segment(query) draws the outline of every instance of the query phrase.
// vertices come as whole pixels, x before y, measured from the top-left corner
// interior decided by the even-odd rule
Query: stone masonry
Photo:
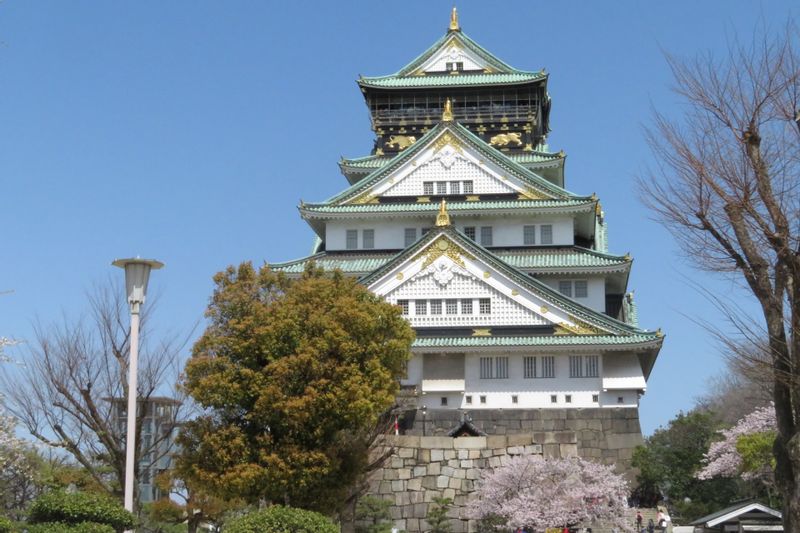
[[[489,436],[450,437],[445,434],[463,424],[463,414],[458,411],[418,411],[405,419],[406,435],[386,436],[382,446],[393,451],[383,468],[375,472],[370,482],[370,494],[392,502],[391,512],[395,527],[410,533],[423,532],[429,529],[425,518],[435,497],[447,497],[455,501],[450,513],[454,533],[475,532],[475,524],[466,517],[466,504],[470,500],[484,469],[499,467],[515,455],[542,455],[547,458],[579,456],[602,463],[617,465],[617,471],[632,477],[630,462],[634,446],[642,443],[637,408],[603,409],[491,410],[473,411],[468,415],[471,425]]]

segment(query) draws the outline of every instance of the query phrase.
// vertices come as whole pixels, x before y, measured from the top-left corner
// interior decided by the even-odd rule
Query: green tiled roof
[[[342,159],[339,165],[351,168],[368,169],[370,170],[382,167],[391,161],[392,157],[376,155],[370,155],[361,157],[349,159]],[[520,164],[526,164],[556,161],[563,158],[563,154],[537,151],[508,154],[503,154],[513,161]]]
[[[433,74],[410,76],[400,76],[394,75],[379,77],[361,78],[358,83],[363,86],[381,88],[419,88],[453,86],[457,87],[468,86],[493,85],[508,85],[526,83],[548,78],[544,72],[526,72],[520,71],[512,73],[467,73],[454,75],[448,74]]]
[[[553,200],[523,200],[463,201],[447,203],[448,212],[491,210],[512,210],[521,212],[527,209],[538,209],[549,208],[569,210],[579,212],[593,209],[596,202],[588,198],[574,198],[576,199]],[[332,205],[327,203],[315,204],[301,204],[299,208],[304,213],[334,214],[357,213],[425,213],[438,211],[440,206],[435,201],[425,203],[392,203]]]
[[[661,338],[654,332],[644,332],[625,336],[603,335],[550,335],[515,337],[493,336],[459,337],[417,337],[413,344],[414,348],[451,348],[474,347],[503,347],[526,346],[546,346],[611,345],[649,344],[659,342]]]
[[[510,159],[507,155],[491,146],[457,122],[440,122],[418,141],[394,157],[386,164],[376,169],[365,178],[336,195],[328,199],[325,204],[343,203],[354,198],[363,193],[370,187],[378,183],[390,173],[414,157],[414,155],[427,147],[431,141],[448,131],[462,141],[471,146],[489,160],[513,174],[536,190],[557,198],[583,198],[548,181],[537,174]]]
[[[524,269],[557,269],[627,267],[631,264],[625,257],[603,254],[580,247],[562,249],[540,249],[505,251],[499,250],[494,252],[496,256],[515,268]],[[287,262],[270,264],[271,268],[288,273],[302,273],[307,264],[313,261],[318,266],[326,270],[340,269],[344,272],[360,274],[365,274],[373,271],[384,265],[394,257],[396,253],[360,254],[328,253],[323,252],[304,258]]]

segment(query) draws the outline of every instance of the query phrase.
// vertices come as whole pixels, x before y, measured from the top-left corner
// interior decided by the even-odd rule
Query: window
[[[409,300],[398,300],[396,305],[400,306],[403,315],[408,315],[409,313]]]
[[[536,226],[532,225],[524,225],[523,228],[523,245],[535,245],[536,241],[535,234]]]
[[[426,315],[427,313],[427,300],[416,300],[415,303],[415,314],[418,315]]]
[[[473,182],[471,181],[464,181],[463,184],[463,193],[466,194],[472,194],[473,192]]]
[[[486,404],[486,397],[485,395],[481,395],[480,398],[480,403],[482,404]]]
[[[541,244],[546,245],[553,244],[553,230],[552,225],[540,225],[540,240]]]
[[[476,239],[476,228],[474,227],[464,227],[464,232],[465,236],[473,240],[474,242]]]
[[[560,293],[568,297],[572,297],[572,281],[565,281],[561,280],[559,283],[558,289]]]
[[[598,377],[599,373],[599,356],[585,356],[584,359],[585,364],[584,371],[584,377]]]
[[[433,182],[423,182],[423,194],[426,195],[432,195],[434,190],[433,186],[434,188]]]
[[[479,301],[479,314],[485,315],[491,313],[491,300],[488,298],[480,298]]]
[[[362,245],[364,249],[374,249],[374,229],[365,229],[362,233]]]
[[[536,357],[524,357],[523,361],[524,373],[524,378],[537,378],[537,362]]]
[[[440,405],[443,406],[447,406],[448,404],[448,398],[446,397],[441,397],[440,401]]]
[[[358,249],[358,230],[346,230],[346,249]]]
[[[565,395],[565,403],[572,403],[572,396],[570,395]]]
[[[465,403],[471,405],[473,400],[473,398],[471,395],[467,395],[466,397],[465,395]]]
[[[489,357],[480,357],[480,379],[491,379],[494,377],[493,372],[493,358]]]
[[[449,71],[462,71],[463,69],[463,62],[446,62],[446,70]]]
[[[461,302],[461,306],[462,314],[471,315],[473,312],[473,301],[470,299],[462,299]]]
[[[145,468],[140,470],[139,483],[144,484],[150,484],[151,480],[151,474],[149,469]]]
[[[447,182],[443,181],[440,181],[436,182],[436,193],[439,195],[443,195],[447,194]]]
[[[492,234],[492,226],[485,226],[480,228],[480,241],[481,245],[486,246],[491,246],[493,241]]]
[[[430,303],[430,313],[433,315],[441,315],[442,313],[442,300],[436,299],[438,300],[431,300]]]
[[[543,356],[541,359],[541,378],[555,378],[555,356]]]
[[[508,379],[508,357],[496,357],[495,360],[495,378],[500,379]]]
[[[550,398],[552,404],[556,404],[557,402],[557,395],[551,395]]]
[[[620,396],[617,399],[617,403],[619,404],[623,404],[624,402],[624,397]]]
[[[511,400],[512,398],[512,404],[518,404],[518,396],[516,395],[512,395]]]
[[[570,372],[570,378],[578,378],[583,377],[583,356],[569,356]]]
[[[574,294],[576,298],[586,298],[588,295],[588,282],[585,280],[576,280],[574,283]]]
[[[459,181],[451,181],[450,184],[450,194],[455,195],[461,194],[460,193],[461,185]]]
[[[405,228],[404,233],[404,241],[406,248],[412,244],[416,241],[416,228]]]
[[[599,401],[599,395],[597,394],[593,394],[592,397],[592,402],[594,403],[598,403]]]
[[[458,300],[456,299],[447,299],[446,302],[446,314],[451,315],[457,314],[458,312]]]

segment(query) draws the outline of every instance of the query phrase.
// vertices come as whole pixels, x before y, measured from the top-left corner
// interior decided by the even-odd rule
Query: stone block
[[[538,444],[532,444],[524,447],[524,453],[527,455],[533,455],[531,454],[541,455],[542,453],[542,445]]]
[[[412,493],[406,492],[400,492],[394,494],[395,498],[395,505],[399,506],[410,505],[410,494]]]
[[[450,479],[448,476],[441,475],[436,478],[436,487],[440,489],[448,488]]]
[[[440,449],[432,449],[430,452],[432,462],[438,462],[444,460],[444,450]]]
[[[578,456],[577,444],[567,443],[565,444],[559,444],[560,454],[561,458],[574,457]]]
[[[454,444],[456,448],[463,449],[481,449],[487,447],[487,441],[486,437],[461,437],[454,440]]]
[[[439,475],[441,472],[441,464],[439,463],[432,463],[427,466],[427,474],[430,475],[434,475],[432,476]]]
[[[428,505],[424,503],[413,504],[413,512],[412,514],[414,518],[423,518],[427,516]]]
[[[397,456],[404,459],[411,458],[413,458],[415,454],[415,450],[412,448],[399,448],[397,451]]]
[[[524,446],[511,446],[506,449],[506,453],[509,455],[519,455],[523,453],[524,451]]]
[[[442,491],[442,497],[445,498],[449,498],[454,500],[456,496],[456,492],[455,489],[454,489],[449,488]]]
[[[468,459],[472,460],[480,458],[482,450],[477,450],[471,449],[473,450],[468,450]]]
[[[473,468],[474,464],[474,461],[470,460],[461,460],[459,466],[460,468],[465,469]]]
[[[406,488],[405,481],[401,480],[396,480],[391,482],[392,484],[392,491],[395,492],[400,492],[405,491]]]
[[[449,478],[449,488],[456,489],[460,489],[461,487],[461,480],[456,478]]]
[[[520,433],[516,434],[511,434],[507,435],[507,446],[523,446],[531,444],[533,442],[533,438],[532,434],[528,433]]]
[[[475,468],[471,468],[466,471],[466,478],[468,479],[475,480],[480,479],[480,470]]]
[[[449,466],[443,466],[441,470],[441,475],[451,477],[455,474],[455,469]]]
[[[613,450],[629,448],[633,448],[644,443],[640,433],[634,433],[620,434],[612,433],[605,436],[606,438],[608,448]]]
[[[543,445],[543,454],[545,458],[560,458],[560,450],[558,444],[552,444],[548,443]]]
[[[418,477],[413,479],[408,480],[407,485],[407,490],[412,491],[422,491],[422,477]]]
[[[507,437],[500,435],[491,435],[486,437],[486,443],[487,441],[486,447],[491,448],[505,448],[507,445]]]
[[[463,460],[468,458],[469,450],[465,449],[458,449],[457,452],[457,457],[459,460]]]
[[[431,460],[431,451],[428,449],[423,449],[421,448],[417,450],[417,458],[420,463],[425,464],[429,463]]]
[[[464,469],[458,468],[460,469],[455,470],[454,475],[453,477],[459,479],[465,479],[466,477],[466,470]]]
[[[447,437],[426,436],[424,437],[419,437],[420,441],[419,447],[423,448],[434,449],[434,448],[445,449],[453,449],[453,438]]]
[[[405,468],[397,469],[398,479],[402,480],[406,480],[411,478],[411,469]]]
[[[456,458],[456,451],[454,450],[444,450],[444,458],[447,460],[451,460]]]
[[[577,437],[575,432],[569,431],[558,432],[555,436],[556,440],[559,444],[573,443],[577,443]]]
[[[404,465],[404,461],[400,457],[392,456],[390,460],[390,464],[391,468],[400,468]]]

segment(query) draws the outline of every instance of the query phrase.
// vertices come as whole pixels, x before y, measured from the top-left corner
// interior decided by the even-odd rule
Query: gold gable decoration
[[[367,190],[367,191],[355,197],[352,202],[354,204],[372,204],[379,203],[377,197],[371,190]]]
[[[554,332],[557,335],[602,335],[607,334],[607,332],[591,325],[572,316],[568,317],[573,323],[562,322],[556,325]]]
[[[438,152],[448,145],[452,146],[458,153],[463,153],[463,146],[460,140],[449,132],[446,132],[439,136],[433,144],[434,154]]]
[[[423,255],[425,258],[421,267],[422,271],[440,257],[445,256],[449,258],[459,266],[465,268],[464,258],[469,259],[474,259],[474,257],[458,247],[450,241],[444,236],[440,236],[421,251],[419,255]]]

